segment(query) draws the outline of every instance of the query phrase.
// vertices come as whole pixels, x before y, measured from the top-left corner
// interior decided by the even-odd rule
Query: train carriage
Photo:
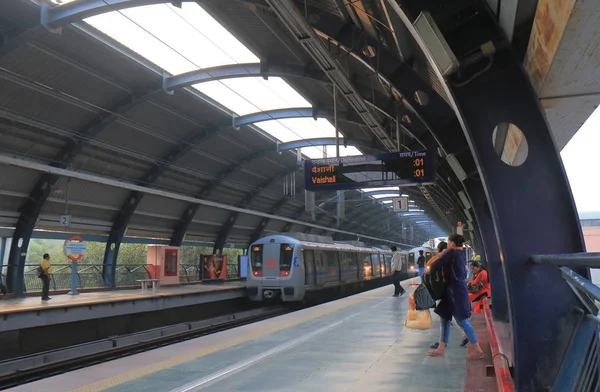
[[[359,243],[334,242],[331,238],[300,233],[287,233],[267,236],[256,241],[249,248],[247,288],[250,299],[254,301],[277,298],[287,302],[302,301],[308,291],[317,291],[332,287],[346,285],[368,280],[389,278],[392,274],[391,267],[392,252],[386,247],[369,247]],[[403,271],[408,271],[408,255],[402,253]]]

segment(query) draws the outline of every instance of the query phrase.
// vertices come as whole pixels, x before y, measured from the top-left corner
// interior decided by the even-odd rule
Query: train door
[[[381,267],[380,263],[379,256],[378,254],[371,254],[372,264],[373,270],[372,268],[373,277],[381,277]]]
[[[279,260],[281,249],[281,244],[277,243],[268,243],[263,245],[262,253],[263,261],[263,277],[266,282],[264,284],[279,283]]]
[[[324,265],[324,272],[326,273],[324,281],[327,283],[334,283],[339,282],[340,278],[340,267],[339,263],[338,252],[334,251],[323,251]]]
[[[369,253],[361,253],[359,259],[363,261],[363,265],[364,277],[367,280],[372,279],[373,275],[373,264]]]
[[[315,285],[323,285],[325,281],[326,275],[326,271],[324,267],[323,252],[321,251],[314,251],[315,274]]]
[[[303,255],[305,271],[305,285],[312,286],[316,285],[315,276],[316,268],[315,270],[314,250],[304,250]]]

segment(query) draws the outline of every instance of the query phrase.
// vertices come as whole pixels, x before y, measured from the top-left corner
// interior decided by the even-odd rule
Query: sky
[[[564,165],[571,187],[577,208],[579,212],[583,212],[600,211],[600,178],[599,174],[600,164],[600,109],[596,109],[595,111],[575,135],[564,148],[561,153]]]

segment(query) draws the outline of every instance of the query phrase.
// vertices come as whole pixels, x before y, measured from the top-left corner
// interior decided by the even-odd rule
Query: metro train
[[[307,293],[369,280],[387,278],[391,276],[391,263],[392,253],[389,248],[369,247],[359,243],[334,242],[332,238],[301,233],[287,233],[265,236],[249,246],[247,288],[248,296],[253,301],[260,301],[278,298],[285,302],[302,301]],[[417,271],[410,271],[408,264],[408,253],[402,252],[401,257],[405,273],[404,280],[415,275]]]

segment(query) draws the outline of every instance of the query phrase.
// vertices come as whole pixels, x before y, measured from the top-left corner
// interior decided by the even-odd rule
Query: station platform
[[[427,357],[430,344],[438,339],[439,325],[434,315],[434,328],[425,331],[409,330],[404,325],[408,307],[408,295],[398,298],[391,297],[392,287],[388,286],[266,320],[82,369],[11,389],[15,391],[132,391],[193,391],[197,390],[218,391],[400,391],[412,392],[459,391],[495,391],[493,379],[485,376],[486,365],[491,362],[488,348],[484,361],[466,361],[466,348],[460,347],[462,335],[454,326],[445,357]]]
[[[38,297],[29,297],[0,300],[0,317],[4,320],[0,324],[0,332],[91,319],[116,316],[126,314],[153,311],[202,303],[245,297],[245,282],[225,282],[217,284],[198,284],[172,287],[160,287],[154,293],[150,290],[144,292],[134,289],[82,293],[76,296],[65,294],[52,296],[51,301],[43,301]]]
[[[158,288],[156,292],[148,291],[142,293],[141,289],[108,291],[80,294],[75,296],[67,295],[54,295],[50,301],[43,301],[38,297],[30,297],[0,300],[0,360],[6,360],[47,351],[137,332],[220,315],[241,307],[247,295],[244,282],[227,282],[216,284],[200,284]]]

